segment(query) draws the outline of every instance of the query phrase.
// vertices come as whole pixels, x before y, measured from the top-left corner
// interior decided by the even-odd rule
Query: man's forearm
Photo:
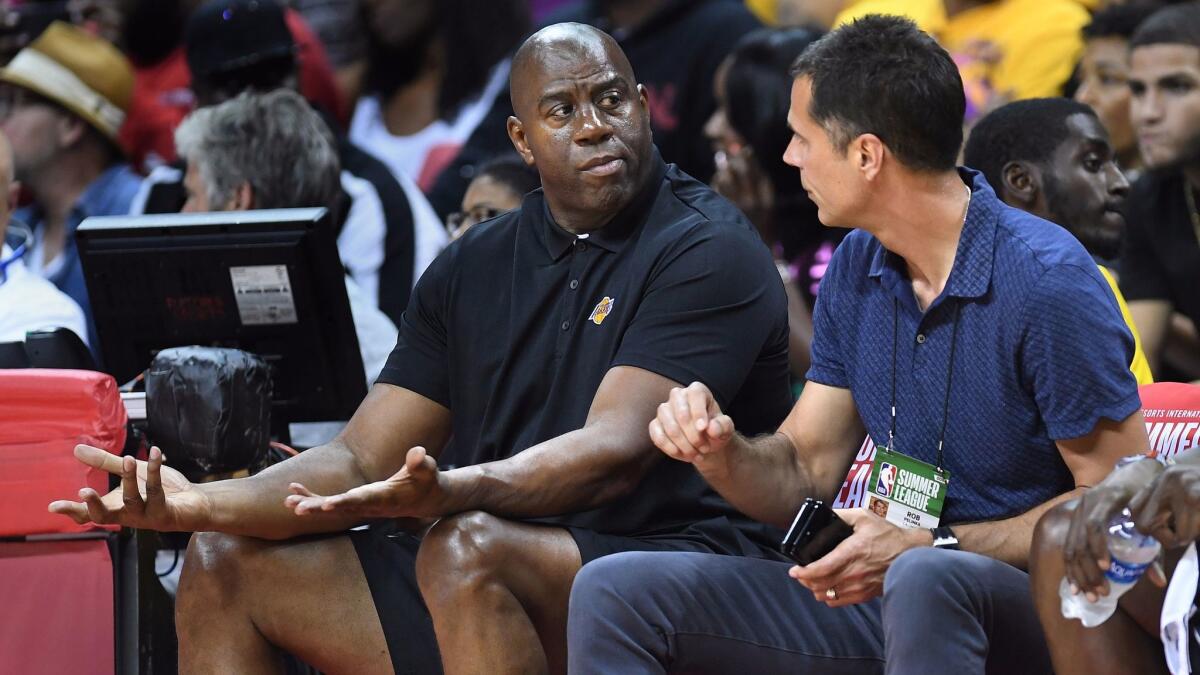
[[[799,460],[794,445],[785,434],[776,434],[750,439],[735,435],[721,457],[696,465],[711,486],[732,505],[751,519],[787,528],[805,497],[830,498],[830,495],[817,494],[818,488]]]
[[[591,509],[623,496],[634,490],[654,462],[665,460],[642,434],[614,434],[610,425],[599,425],[578,430],[549,440],[502,460],[454,469],[444,473],[446,496],[442,516],[472,510],[481,510],[495,515],[514,518],[536,518]]]
[[[1058,504],[1079,497],[1085,488],[1077,488],[1048,501],[1020,515],[1004,520],[954,525],[952,527],[962,550],[980,554],[1003,561],[1021,569],[1027,569],[1035,525],[1043,514]]]
[[[319,494],[336,494],[369,482],[350,449],[336,440],[323,446],[315,447],[251,477],[195,485],[207,499],[209,507],[198,522],[185,524],[193,531],[214,531],[270,539],[283,539],[304,534],[340,531],[357,524],[357,518],[316,513],[301,518],[283,504],[292,482],[302,483],[310,490]]]

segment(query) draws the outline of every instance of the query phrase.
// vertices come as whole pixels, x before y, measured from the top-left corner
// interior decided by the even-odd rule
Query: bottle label
[[[1106,578],[1112,582],[1118,584],[1130,584],[1137,581],[1147,568],[1150,563],[1142,563],[1138,564],[1130,563],[1126,563],[1110,557],[1110,567],[1105,574]]]

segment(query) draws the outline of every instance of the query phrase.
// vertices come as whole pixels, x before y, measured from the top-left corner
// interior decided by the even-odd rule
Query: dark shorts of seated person
[[[362,567],[391,656],[394,671],[399,675],[429,675],[442,673],[441,661],[432,622],[420,594],[415,565],[420,539],[387,523],[377,523],[368,528],[348,532]],[[756,537],[750,538],[724,517],[694,523],[673,532],[633,537],[605,534],[581,528],[567,527],[579,548],[583,564],[608,555],[628,551],[681,551],[711,553],[783,561],[782,556]]]

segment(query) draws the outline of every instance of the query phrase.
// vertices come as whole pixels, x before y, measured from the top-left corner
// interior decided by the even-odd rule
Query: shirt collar
[[[657,149],[652,147],[650,162],[650,176],[640,192],[603,227],[587,236],[587,241],[609,252],[619,252],[629,240],[631,234],[639,229],[649,216],[667,169]],[[547,251],[554,260],[561,258],[580,237],[561,228],[554,220],[542,191],[538,189],[525,200],[540,217],[543,222],[541,229]],[[535,198],[542,203],[534,206],[531,198]],[[528,211],[523,203],[522,212]]]
[[[964,298],[978,298],[989,290],[993,269],[995,241],[1002,204],[980,172],[966,168],[959,168],[959,174],[965,183],[971,186],[972,196],[957,248],[953,265],[943,295]],[[878,245],[871,261],[869,276],[882,279],[887,287],[909,282],[904,262],[901,257]]]
[[[129,170],[128,166],[124,164],[117,164],[107,169],[96,178],[85,190],[78,200],[75,207],[78,218],[76,225],[84,219],[93,215],[123,212],[120,202],[125,198],[125,191],[115,188]]]

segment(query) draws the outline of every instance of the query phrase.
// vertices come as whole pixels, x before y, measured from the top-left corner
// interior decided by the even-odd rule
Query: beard
[[[1107,261],[1115,260],[1120,254],[1124,240],[1124,227],[1113,228],[1105,226],[1104,217],[1107,212],[1093,213],[1084,213],[1082,209],[1071,209],[1072,201],[1071,195],[1060,188],[1059,183],[1048,172],[1043,178],[1043,190],[1049,213],[1054,221],[1073,235],[1092,256]]]
[[[366,88],[369,93],[376,94],[384,101],[397,91],[415,80],[422,72],[435,31],[427,30],[418,32],[411,40],[399,45],[388,45],[368,31],[368,69],[366,77]]]

